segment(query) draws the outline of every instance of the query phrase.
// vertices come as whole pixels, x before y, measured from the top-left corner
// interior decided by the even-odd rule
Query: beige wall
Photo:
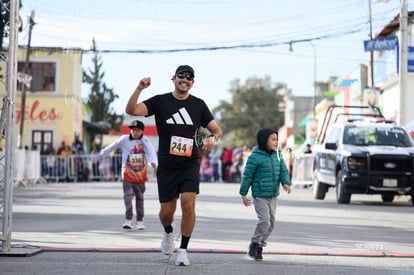
[[[40,91],[33,93],[28,90],[26,100],[23,141],[23,145],[31,146],[32,130],[53,130],[53,144],[56,150],[62,141],[71,144],[74,138],[74,133],[78,133],[82,136],[82,122],[84,114],[83,105],[81,101],[82,67],[82,52],[78,49],[65,50],[60,48],[32,48],[30,56],[30,62],[56,62],[56,91]],[[16,132],[19,136],[21,105],[21,91],[18,91],[16,98]],[[19,48],[18,58],[19,62],[24,62],[26,57],[26,48]],[[3,97],[6,93],[5,87],[0,85],[0,96]],[[2,68],[2,73],[6,69]]]

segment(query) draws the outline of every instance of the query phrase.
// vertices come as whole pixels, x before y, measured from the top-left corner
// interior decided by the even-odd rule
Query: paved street
[[[414,209],[408,197],[397,198],[395,202],[384,204],[379,196],[353,196],[350,205],[336,205],[333,189],[324,201],[312,200],[312,189],[295,188],[291,194],[282,193],[278,203],[276,228],[264,252],[264,262],[256,263],[245,255],[256,219],[253,207],[244,207],[238,194],[238,184],[213,183],[202,183],[201,190],[197,203],[197,223],[189,246],[191,266],[183,268],[191,274],[210,274],[224,271],[230,274],[275,274],[275,268],[281,269],[280,274],[331,274],[341,270],[349,274],[414,274]],[[159,208],[155,182],[147,183],[145,207],[146,231],[126,231],[121,228],[124,210],[120,183],[107,182],[103,183],[71,183],[43,184],[30,187],[18,187],[14,189],[12,251],[0,257],[1,274],[56,274],[56,267],[62,270],[61,274],[115,274],[126,274],[130,270],[141,270],[135,274],[176,274],[184,272],[182,268],[174,266],[174,256],[169,258],[159,253],[161,230],[157,215]],[[18,257],[28,251],[34,254],[30,257]],[[180,213],[178,209],[176,224],[180,222]],[[180,245],[177,237],[176,246]]]

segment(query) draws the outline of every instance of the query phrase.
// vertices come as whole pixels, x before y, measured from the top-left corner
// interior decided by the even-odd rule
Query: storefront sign
[[[61,113],[54,107],[47,108],[43,107],[40,107],[40,102],[39,100],[35,100],[32,104],[31,106],[26,106],[25,111],[25,121],[39,123],[52,123],[62,119],[63,117],[62,113]],[[21,110],[17,110],[16,113],[17,113],[16,118],[16,124],[20,123],[21,115]]]
[[[391,36],[393,37],[388,37],[371,40],[364,41],[364,49],[366,52],[373,51],[378,51],[389,50],[393,49],[397,46],[398,42],[398,38],[395,36]]]

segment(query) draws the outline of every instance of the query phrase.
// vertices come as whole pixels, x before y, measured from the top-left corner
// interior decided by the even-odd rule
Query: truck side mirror
[[[334,150],[338,149],[337,148],[337,144],[335,143],[325,143],[325,149]]]

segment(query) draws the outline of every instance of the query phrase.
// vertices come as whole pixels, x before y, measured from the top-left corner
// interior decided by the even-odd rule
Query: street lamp
[[[315,45],[309,40],[304,40],[302,41],[297,41],[300,42],[307,42],[312,46],[313,50],[314,63],[314,67],[313,74],[314,72],[313,79],[314,92],[313,99],[313,117],[316,121],[316,110],[317,92],[317,86],[316,82],[317,70],[317,54]],[[289,41],[289,51],[293,52],[293,49],[292,44],[295,43],[291,41],[290,43]]]

